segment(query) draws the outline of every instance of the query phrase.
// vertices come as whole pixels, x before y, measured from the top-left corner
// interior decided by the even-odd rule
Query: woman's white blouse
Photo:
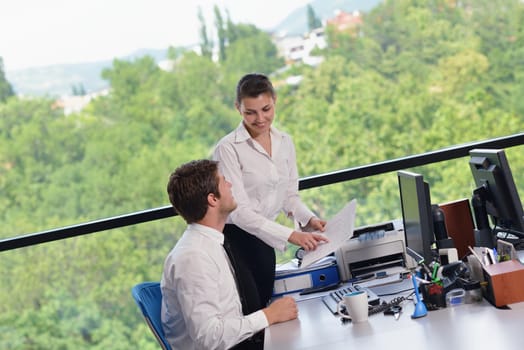
[[[242,121],[236,129],[219,141],[214,151],[213,158],[219,161],[219,168],[226,180],[232,183],[232,191],[238,206],[230,215],[228,222],[233,223],[248,232],[254,235],[276,249],[284,250],[288,239],[293,230],[274,221],[282,210],[287,216],[294,218],[300,225],[305,226],[314,215],[301,201],[298,192],[298,176],[295,150],[291,137],[287,134],[271,127],[271,138],[272,156],[268,154],[259,143],[252,139]]]

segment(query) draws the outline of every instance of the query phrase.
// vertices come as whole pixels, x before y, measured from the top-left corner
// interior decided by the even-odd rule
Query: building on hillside
[[[283,34],[273,36],[273,40],[278,50],[280,56],[284,58],[287,65],[295,63],[303,63],[312,66],[316,66],[323,61],[323,57],[315,54],[315,49],[325,49],[328,45],[325,31],[327,26],[334,26],[339,31],[353,31],[357,32],[363,21],[360,12],[356,11],[350,13],[340,10],[336,10],[334,16],[323,23],[323,27],[315,29],[301,36],[287,36]]]
[[[286,64],[301,63],[307,64],[313,66],[315,66],[321,63],[323,59],[321,56],[315,56],[314,51],[316,49],[324,49],[328,46],[325,37],[324,27],[318,28],[302,36],[288,36],[274,37],[273,39],[281,57],[284,57]]]
[[[352,31],[359,27],[363,23],[361,15],[359,11],[355,11],[351,13],[346,12],[338,9],[335,13],[335,17],[327,20],[326,22],[326,26],[333,26],[339,31]]]
[[[109,89],[107,88],[102,90],[83,95],[71,96],[63,96],[59,99],[53,104],[53,108],[62,108],[65,116],[73,113],[78,113],[84,108],[95,98],[101,96],[105,96],[109,94]]]

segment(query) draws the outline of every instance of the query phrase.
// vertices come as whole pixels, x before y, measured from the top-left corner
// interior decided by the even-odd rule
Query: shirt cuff
[[[269,326],[269,323],[266,317],[264,312],[261,310],[259,310],[249,315],[248,317],[253,327],[254,330],[255,328],[257,332]]]
[[[289,237],[293,232],[293,229],[289,228],[271,220],[268,220],[262,225],[261,230],[263,232],[269,232],[272,234],[269,238],[272,244],[267,243],[280,251],[284,251],[287,245]]]
[[[316,217],[316,215],[312,212],[309,210],[305,210],[295,215],[295,218],[301,227],[305,227],[309,222],[311,218]]]

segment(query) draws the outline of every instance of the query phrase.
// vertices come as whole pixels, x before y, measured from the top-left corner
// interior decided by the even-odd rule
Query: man
[[[246,346],[246,340],[269,325],[297,318],[298,312],[294,299],[290,297],[280,298],[265,308],[244,316],[231,264],[223,247],[224,237],[222,232],[227,218],[237,205],[231,191],[231,185],[218,170],[218,162],[209,160],[198,160],[182,165],[170,176],[167,188],[170,200],[174,208],[188,224],[186,231],[166,258],[161,286],[163,296],[162,307],[162,322],[166,337],[173,349],[228,349],[242,342],[241,346]]]

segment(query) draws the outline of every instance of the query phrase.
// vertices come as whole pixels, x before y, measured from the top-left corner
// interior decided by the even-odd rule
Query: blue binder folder
[[[286,294],[299,292],[307,288],[326,286],[340,282],[340,277],[336,260],[332,257],[328,257],[317,264],[313,264],[307,268],[302,269],[298,268],[293,268],[277,271],[274,284],[273,296],[280,296]]]

